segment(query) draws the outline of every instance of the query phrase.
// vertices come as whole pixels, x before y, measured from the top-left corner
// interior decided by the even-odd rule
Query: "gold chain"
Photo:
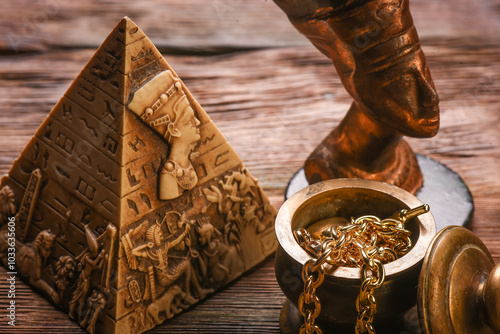
[[[300,228],[294,231],[295,238],[300,245],[314,257],[306,261],[302,270],[302,277],[304,284],[304,289],[299,298],[298,304],[299,310],[304,318],[304,323],[300,329],[300,334],[322,334],[322,330],[315,322],[321,311],[321,304],[315,290],[323,284],[325,272],[324,265],[326,263],[335,266],[357,267],[361,269],[361,283],[360,292],[356,301],[356,307],[358,315],[355,327],[356,334],[364,333],[375,334],[372,323],[377,310],[376,301],[374,295],[375,290],[381,286],[385,279],[385,269],[383,264],[393,261],[407,253],[412,248],[411,232],[403,227],[407,220],[429,211],[429,205],[423,205],[411,210],[402,210],[389,218],[382,220],[375,216],[363,216],[353,220],[346,226],[332,226],[323,232],[319,240],[314,240],[306,229]]]

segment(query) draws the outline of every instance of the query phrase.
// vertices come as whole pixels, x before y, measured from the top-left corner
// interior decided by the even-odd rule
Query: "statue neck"
[[[171,151],[168,159],[174,161],[182,167],[187,168],[190,164],[189,156],[192,150],[192,149],[191,145],[183,145],[183,143],[173,143],[172,141]]]
[[[354,101],[345,117],[333,133],[333,146],[339,160],[344,165],[348,165],[372,173],[380,172],[393,163],[396,157],[396,148],[402,137],[400,133],[379,122],[370,111],[360,104]]]

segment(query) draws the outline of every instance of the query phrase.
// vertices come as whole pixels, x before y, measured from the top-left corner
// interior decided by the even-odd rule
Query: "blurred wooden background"
[[[0,175],[6,173],[45,117],[121,17],[128,16],[150,37],[242,158],[250,171],[257,177],[276,208],[280,207],[287,182],[312,150],[339,121],[351,103],[330,62],[297,33],[280,10],[269,0],[147,0],[143,1],[109,0],[72,1],[66,0],[19,0],[3,2],[0,14]],[[440,161],[461,175],[472,191],[476,207],[471,228],[489,247],[496,262],[500,262],[500,22],[500,0],[411,0],[411,10],[441,100],[442,120],[440,133],[434,138],[422,140],[408,139],[414,150]],[[279,333],[279,314],[284,298],[274,278],[274,259],[270,258],[263,265],[183,314],[151,331],[155,333],[220,333]],[[77,325],[18,280],[16,295],[17,309],[16,328],[6,326],[7,289],[6,270],[0,266],[0,333],[61,333],[84,332]]]

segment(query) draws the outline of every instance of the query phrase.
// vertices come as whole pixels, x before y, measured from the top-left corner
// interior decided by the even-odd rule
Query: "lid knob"
[[[487,317],[489,326],[493,329],[495,333],[500,333],[500,265],[497,265],[492,271],[489,276],[486,282],[483,295],[484,301],[486,308]]]

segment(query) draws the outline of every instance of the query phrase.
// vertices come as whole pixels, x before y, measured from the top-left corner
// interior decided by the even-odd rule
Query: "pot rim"
[[[369,191],[376,191],[393,197],[408,206],[408,208],[414,208],[423,204],[419,199],[412,194],[396,186],[384,182],[364,179],[350,179],[334,179],[320,182],[309,186],[299,191],[293,195],[283,204],[278,213],[276,220],[275,228],[276,234],[279,244],[288,256],[289,256],[301,266],[308,260],[312,258],[295,240],[291,226],[291,222],[298,210],[318,197],[323,197],[327,194],[340,189],[365,189]],[[415,218],[419,223],[419,236],[416,242],[412,248],[407,254],[400,258],[384,265],[387,279],[394,275],[405,271],[420,263],[424,257],[432,239],[436,233],[436,225],[432,214],[429,212]],[[334,267],[326,264],[325,269],[326,278],[331,275],[336,278],[353,279],[360,280],[360,269],[348,267]]]

